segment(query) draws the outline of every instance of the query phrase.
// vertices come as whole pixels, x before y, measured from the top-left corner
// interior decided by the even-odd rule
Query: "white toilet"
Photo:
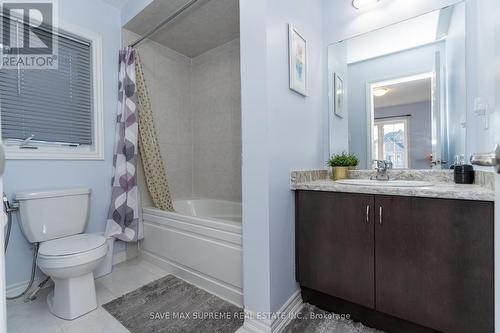
[[[30,243],[40,243],[38,254],[37,263],[42,272],[51,277],[55,284],[54,291],[48,296],[47,301],[50,311],[58,317],[69,320],[79,317],[97,308],[93,270],[97,267],[107,254],[108,248],[105,237],[94,234],[83,234],[88,220],[91,190],[86,188],[64,190],[15,193],[15,200],[19,202],[20,222],[21,229]]]

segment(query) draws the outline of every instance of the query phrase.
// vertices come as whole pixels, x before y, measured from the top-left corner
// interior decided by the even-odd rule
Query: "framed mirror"
[[[328,67],[330,108],[330,151],[335,153],[336,140],[342,140],[341,135],[347,135],[349,152],[357,155],[360,160],[360,168],[367,169],[373,167],[373,160],[390,160],[396,169],[448,169],[454,163],[455,157],[465,154],[466,121],[465,6],[463,2],[330,45],[328,49]],[[342,82],[341,92],[338,83]]]

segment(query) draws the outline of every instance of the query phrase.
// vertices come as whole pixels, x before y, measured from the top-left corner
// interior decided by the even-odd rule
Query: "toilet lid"
[[[104,245],[106,238],[102,236],[93,234],[80,234],[66,237],[65,237],[44,242],[41,243],[39,249],[38,253],[42,255],[49,256],[62,256],[67,255],[76,254],[89,251]]]

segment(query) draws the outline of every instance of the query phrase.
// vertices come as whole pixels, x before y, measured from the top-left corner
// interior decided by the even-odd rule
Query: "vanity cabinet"
[[[493,202],[356,194],[310,191],[296,191],[296,224],[297,278],[301,286],[372,310],[378,313],[413,323],[440,332],[452,333],[471,332],[493,332]]]
[[[298,200],[297,211],[297,234],[299,235],[297,245],[298,277],[303,286],[328,294],[335,295],[346,300],[369,307],[373,307],[375,303],[374,296],[374,231],[372,218],[373,202],[372,196],[359,194],[342,194],[331,192],[300,192],[296,195]]]

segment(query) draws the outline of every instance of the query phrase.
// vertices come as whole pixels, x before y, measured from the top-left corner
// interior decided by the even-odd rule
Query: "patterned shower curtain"
[[[129,47],[119,51],[119,83],[114,156],[113,162],[114,170],[112,181],[112,198],[106,228],[106,235],[125,241],[136,241],[143,238],[141,222],[139,218],[139,193],[137,185],[138,126],[138,110],[136,78],[136,58],[135,51]]]
[[[153,114],[144,75],[141,64],[140,57],[136,50],[136,73],[137,91],[139,111],[139,149],[146,180],[147,187],[155,207],[167,211],[174,211],[173,205],[166,174],[166,170],[161,153],[154,122]]]

